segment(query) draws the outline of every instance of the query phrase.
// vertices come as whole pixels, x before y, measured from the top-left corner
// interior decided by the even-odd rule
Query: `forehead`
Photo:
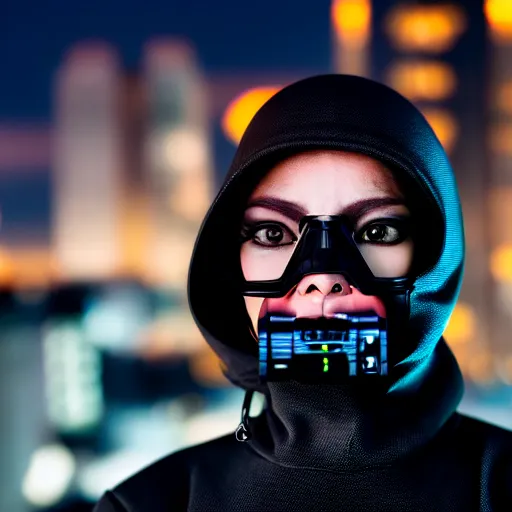
[[[403,197],[398,184],[391,171],[381,162],[365,155],[339,151],[328,151],[322,150],[298,154],[288,158],[282,161],[271,169],[253,191],[251,198],[268,195],[285,199],[299,201],[303,204],[334,201],[344,203],[367,197],[384,196]]]

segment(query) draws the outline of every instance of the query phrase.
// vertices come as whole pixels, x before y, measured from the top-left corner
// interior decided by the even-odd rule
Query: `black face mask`
[[[386,377],[403,356],[403,341],[409,315],[409,296],[413,288],[414,281],[410,276],[390,277],[376,277],[355,242],[351,222],[344,216],[305,216],[299,223],[300,237],[293,252],[289,251],[289,259],[281,251],[273,263],[263,262],[259,277],[269,277],[264,280],[247,280],[243,274],[240,278],[243,296],[264,297],[258,325],[259,351],[259,375],[262,382],[284,380],[307,382],[339,383],[355,377],[364,378]],[[369,308],[348,312],[343,310],[343,305],[339,304],[338,309],[327,316],[322,315],[316,318],[297,318],[283,302],[278,300],[294,289],[302,278],[314,274],[341,274],[348,284],[361,294],[379,299],[384,305],[386,313],[385,318]],[[343,292],[341,284],[337,283],[332,291]]]

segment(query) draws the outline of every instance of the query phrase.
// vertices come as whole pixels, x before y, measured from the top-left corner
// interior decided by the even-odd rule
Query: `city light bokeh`
[[[243,396],[223,375],[218,359],[206,343],[189,312],[186,290],[189,263],[198,230],[248,124],[261,105],[289,83],[310,74],[340,72],[374,78],[398,90],[419,108],[451,158],[461,195],[467,241],[466,275],[459,301],[443,334],[461,366],[467,388],[460,410],[511,429],[512,381],[512,181],[512,4],[507,0],[427,2],[351,0],[335,0],[314,5],[297,5],[311,16],[311,26],[288,24],[289,11],[276,9],[280,32],[264,32],[265,40],[237,41],[243,31],[227,16],[224,26],[193,9],[168,31],[130,31],[122,11],[117,12],[123,36],[114,37],[114,25],[101,36],[87,26],[53,52],[55,63],[45,71],[50,114],[0,115],[0,372],[3,392],[0,415],[10,419],[1,435],[0,510],[16,512],[89,510],[102,492],[163,455],[235,430],[238,424]],[[251,60],[240,48],[254,48]]]

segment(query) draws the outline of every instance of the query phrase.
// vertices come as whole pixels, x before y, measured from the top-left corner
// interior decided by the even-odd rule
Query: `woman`
[[[452,171],[443,149],[423,116],[399,94],[376,82],[353,76],[327,75],[302,80],[280,91],[259,110],[243,136],[227,179],[205,219],[192,258],[189,283],[190,305],[201,331],[222,360],[225,373],[232,382],[248,391],[236,440],[233,434],[171,455],[141,471],[104,496],[95,511],[305,511],[336,510],[359,511],[427,511],[512,510],[512,437],[510,432],[455,413],[463,391],[461,373],[442,336],[459,291],[463,271],[464,241],[459,199]],[[358,360],[351,351],[360,345],[338,341],[321,344],[329,357],[313,353],[311,337],[303,344],[305,359],[286,347],[286,363],[274,361],[268,333],[277,317],[305,322],[348,321],[365,311],[387,326],[366,339],[364,350],[371,350],[377,339],[380,350]],[[249,400],[254,389],[265,394],[267,406],[258,418],[248,418]],[[319,332],[316,327],[301,333]]]

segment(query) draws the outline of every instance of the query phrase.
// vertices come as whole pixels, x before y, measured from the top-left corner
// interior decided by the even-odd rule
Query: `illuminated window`
[[[334,0],[332,4],[331,15],[334,28],[339,41],[346,45],[353,47],[363,47],[368,41],[371,28],[371,5],[369,0]]]
[[[454,94],[457,84],[456,74],[451,66],[442,62],[436,61],[425,61],[416,60],[412,61],[399,62],[390,67],[388,72],[387,83],[392,87],[412,101],[438,101],[446,99]]]
[[[417,51],[429,53],[443,53],[454,47],[457,41],[466,28],[467,24],[466,16],[461,7],[451,4],[439,5],[400,5],[391,10],[385,22],[385,30],[393,45],[399,50],[412,52]]]
[[[509,0],[485,0],[484,11],[489,25],[491,29],[491,34],[497,42],[512,42],[512,2]]]
[[[78,323],[71,322],[67,323],[56,321],[47,327],[44,338],[45,377],[48,408],[48,412],[51,422],[62,432],[74,433],[86,431],[99,423],[103,412],[103,400],[101,384],[101,362],[98,351],[89,343],[85,340],[84,333]]]

